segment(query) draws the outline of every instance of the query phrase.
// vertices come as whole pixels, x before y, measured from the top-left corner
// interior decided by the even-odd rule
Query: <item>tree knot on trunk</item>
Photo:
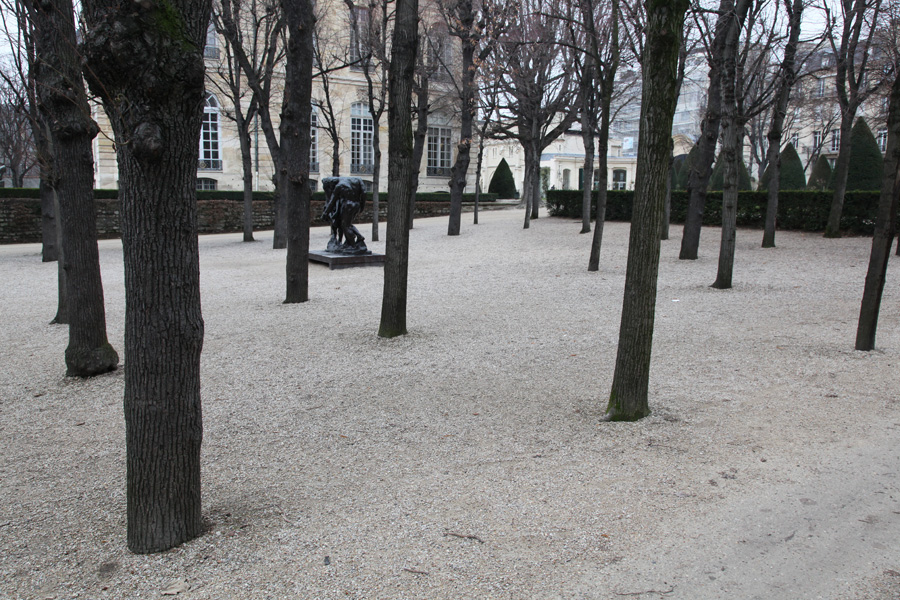
[[[138,124],[135,128],[132,137],[132,146],[134,155],[140,158],[150,160],[158,160],[162,155],[164,148],[161,129],[157,124],[145,121]]]

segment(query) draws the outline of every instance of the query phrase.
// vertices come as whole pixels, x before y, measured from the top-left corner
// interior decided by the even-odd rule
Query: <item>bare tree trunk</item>
[[[795,59],[800,33],[800,28],[804,4],[803,0],[784,0],[789,13],[789,38],[785,48],[785,52],[780,71],[781,81],[773,107],[772,123],[767,135],[768,145],[766,162],[769,166],[770,174],[764,234],[762,242],[762,248],[775,247],[775,232],[777,217],[781,160],[781,142],[790,94],[795,80]]]
[[[532,173],[534,166],[534,161],[529,158],[531,153],[530,149],[526,145],[525,150],[524,181],[523,182],[523,200],[525,208],[525,214],[524,229],[530,228],[530,223],[532,211],[532,204],[534,197],[533,189],[535,182]]]
[[[738,113],[737,95],[737,57],[740,35],[749,7],[749,1],[738,0],[735,12],[735,26],[730,29],[723,47],[721,79],[722,91],[722,113],[723,148],[720,157],[724,159],[724,185],[722,205],[722,225],[717,277],[712,287],[719,289],[730,289],[732,285],[734,259],[736,239],[736,219],[737,211],[739,166],[742,160],[743,136],[745,124]]]
[[[417,126],[414,135],[413,160],[414,170],[412,187],[409,202],[409,216],[408,229],[413,229],[414,224],[415,204],[419,178],[419,173],[427,137],[429,105],[429,81],[426,76],[422,81],[417,94],[416,116]]]
[[[582,227],[580,233],[588,233],[592,230],[590,224],[591,216],[590,212],[592,201],[593,186],[594,174],[594,157],[595,153],[594,140],[594,132],[591,126],[589,117],[585,108],[585,104],[583,101],[582,120],[582,136],[585,153],[585,157],[583,165],[582,216]]]
[[[195,183],[204,95],[204,64],[202,55],[210,11],[209,0],[169,0],[163,20],[157,4],[121,4],[116,0],[88,0],[83,3],[87,29],[82,47],[86,60],[85,74],[94,93],[102,99],[116,137],[119,172],[126,299],[125,346],[125,396],[128,538],[128,549],[140,553],[164,551],[202,533],[200,468],[200,452],[203,433],[200,394],[200,359],[204,328],[200,304],[196,190]]]
[[[32,126],[32,130],[38,157],[40,172],[40,180],[39,187],[40,191],[42,242],[42,262],[50,262],[57,261],[59,257],[58,235],[58,215],[56,211],[56,197],[52,186],[49,182],[53,172],[49,143],[42,131],[43,127],[41,123],[37,122]],[[40,118],[36,114],[32,117],[36,120]]]
[[[671,208],[671,201],[674,173],[674,159],[673,152],[670,148],[669,173],[667,181],[665,196],[663,216],[660,232],[660,241],[668,240],[669,236]]]
[[[252,156],[249,139],[247,135],[241,134],[240,146],[242,163],[243,191],[243,242],[254,242],[253,229],[253,183]],[[239,124],[239,130],[243,130],[241,126]]]
[[[608,143],[610,127],[610,110],[612,97],[611,92],[602,98],[602,113],[600,126],[597,179],[598,194],[594,230],[589,260],[588,271],[593,272],[599,271],[599,264],[605,220],[605,216],[608,193]]]
[[[91,118],[80,69],[80,58],[77,54],[72,0],[49,0],[35,5],[31,14],[34,29],[35,51],[38,60],[34,70],[38,103],[42,119],[47,126],[51,142],[62,244],[61,263],[65,272],[66,295],[68,304],[69,342],[65,352],[67,375],[86,377],[115,370],[119,357],[107,340],[104,302],[99,260],[94,204],[92,142],[99,130]]]
[[[389,167],[388,216],[383,297],[381,319],[378,336],[391,338],[407,333],[406,317],[409,250],[409,201],[414,173],[418,167],[413,160],[413,136],[410,111],[418,42],[418,0],[397,0],[395,25],[393,33],[392,53],[389,70]]]
[[[380,181],[381,159],[382,155],[380,147],[380,136],[378,132],[378,125],[376,124],[373,129],[373,156],[374,160],[373,171],[372,212],[373,212],[372,225],[372,241],[379,241],[379,228],[380,198],[379,193]]]
[[[312,0],[282,0],[282,9],[287,19],[289,35],[287,45],[287,55],[283,109],[280,126],[283,157],[285,187],[283,191],[288,209],[288,240],[286,266],[286,303],[299,303],[308,301],[308,268],[310,209],[309,169],[311,133],[311,104],[313,57],[314,8]]]
[[[849,167],[850,136],[855,112],[847,110],[842,115],[840,126],[840,137],[839,152],[835,163],[834,174],[834,187],[832,201],[824,235],[827,238],[840,238],[840,223]]]
[[[896,76],[891,90],[888,120],[888,142],[883,163],[883,177],[881,193],[872,246],[861,306],[855,346],[856,350],[868,351],[874,348],[878,318],[892,241],[896,233],[896,227],[900,197],[900,76]]]
[[[450,189],[450,212],[448,228],[448,235],[454,236],[460,234],[463,194],[465,189],[470,161],[470,153],[473,134],[473,124],[477,108],[475,93],[475,76],[476,72],[474,40],[469,37],[462,37],[462,79],[460,120],[461,124],[460,139],[457,145],[457,158],[451,170]],[[474,24],[474,13],[472,0],[463,0],[457,3],[461,26],[464,31],[471,32]]]
[[[646,0],[647,25],[643,61],[643,84],[636,184],[616,366],[605,419],[631,421],[640,419],[650,414],[648,398],[650,364],[654,323],[660,247],[659,232],[662,217],[671,142],[671,131],[677,96],[676,66],[683,33],[683,19],[689,4],[688,0]]]
[[[484,146],[483,144],[484,136],[483,133],[479,137],[479,143],[476,164],[476,170],[475,177],[476,185],[473,224],[478,224],[479,220],[479,211],[480,197],[482,192],[481,183],[481,178],[483,159]]]
[[[273,242],[273,249],[283,249],[287,248],[288,242],[288,188],[290,184],[287,179],[287,171],[288,167],[282,159],[276,163],[276,191],[274,201],[274,219]]]
[[[721,58],[726,38],[736,25],[734,12],[735,0],[721,0],[719,6],[719,16],[716,24],[709,75],[709,86],[707,92],[707,111],[701,126],[701,133],[696,159],[691,166],[688,182],[688,205],[679,259],[686,260],[697,260],[706,196],[720,128],[722,104],[721,91]]]

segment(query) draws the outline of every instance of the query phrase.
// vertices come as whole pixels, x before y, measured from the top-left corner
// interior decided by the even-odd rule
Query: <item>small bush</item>
[[[498,198],[509,199],[517,197],[517,192],[512,172],[506,160],[502,158],[488,186],[488,193],[495,194]]]
[[[814,166],[807,183],[807,190],[823,190],[830,189],[830,182],[832,178],[832,168],[829,161],[825,156],[820,154]]]

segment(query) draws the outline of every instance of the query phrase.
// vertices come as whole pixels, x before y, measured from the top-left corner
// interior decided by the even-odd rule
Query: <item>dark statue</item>
[[[363,210],[366,198],[364,182],[360,178],[354,177],[329,177],[321,179],[326,198],[326,203],[323,213],[323,219],[330,219],[332,234],[325,251],[336,254],[355,255],[371,254],[365,243],[365,239],[351,221]]]

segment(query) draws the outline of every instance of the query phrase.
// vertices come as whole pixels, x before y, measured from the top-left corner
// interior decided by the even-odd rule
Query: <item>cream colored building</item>
[[[200,144],[200,156],[197,173],[197,189],[242,190],[243,186],[242,164],[237,128],[228,115],[232,100],[217,91],[213,81],[223,53],[223,43],[211,26],[205,50],[208,82]],[[373,138],[374,122],[368,108],[366,77],[360,67],[346,67],[330,74],[331,99],[340,133],[339,156],[341,176],[359,176],[371,187],[374,162]],[[429,117],[429,129],[420,169],[419,192],[449,191],[450,168],[456,160],[456,147],[460,134],[447,75],[433,78],[430,85],[436,109]],[[335,55],[341,51],[352,58],[355,39],[350,10],[345,3],[337,0],[320,0],[318,5],[321,12],[318,34],[321,43],[330,45]],[[94,116],[103,131],[94,141],[95,186],[99,188],[117,188],[118,172],[111,127],[101,107],[94,106]],[[314,189],[321,189],[320,179],[332,175],[332,142],[321,125],[322,121],[314,106],[310,167],[310,176]],[[253,122],[250,131],[254,190],[273,190],[273,164],[264,134],[258,122]],[[387,109],[378,126],[382,154],[379,187],[382,192],[387,191],[388,171],[388,142]],[[441,63],[452,66],[454,57],[458,55],[458,39],[443,35]],[[281,97],[276,92],[270,109],[277,131]],[[322,99],[323,91],[321,80],[314,80],[313,99]],[[474,158],[473,152],[467,192],[474,191]],[[440,20],[436,14],[427,18],[433,24]],[[369,8],[360,7],[355,9],[358,15]],[[424,46],[427,53],[434,44]]]

